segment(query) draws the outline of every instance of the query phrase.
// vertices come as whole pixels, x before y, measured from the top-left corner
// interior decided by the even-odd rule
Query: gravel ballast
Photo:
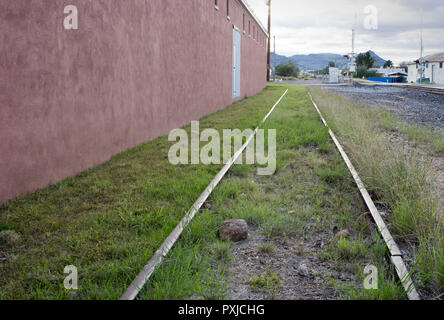
[[[337,93],[358,103],[364,104],[371,107],[382,108],[393,112],[403,119],[409,122],[430,126],[437,128],[444,128],[444,96],[442,95],[413,91],[401,88],[355,84],[354,86],[324,86],[323,89]]]

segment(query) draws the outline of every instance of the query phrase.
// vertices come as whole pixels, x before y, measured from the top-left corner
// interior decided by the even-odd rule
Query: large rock
[[[349,230],[347,229],[340,231],[337,233],[336,234],[337,237],[342,238],[346,238],[350,237],[351,234]]]
[[[248,238],[248,225],[246,221],[241,219],[235,219],[229,220],[223,222],[221,227],[219,231],[219,238],[222,240],[230,240],[235,242],[245,240]]]

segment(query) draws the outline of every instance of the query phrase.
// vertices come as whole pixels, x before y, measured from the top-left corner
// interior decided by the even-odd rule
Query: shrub
[[[300,70],[297,66],[290,62],[286,62],[286,63],[279,65],[276,68],[276,73],[278,76],[291,77],[298,77]]]

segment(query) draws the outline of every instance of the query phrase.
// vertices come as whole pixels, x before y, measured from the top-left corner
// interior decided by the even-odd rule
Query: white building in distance
[[[330,67],[329,70],[329,75],[328,82],[331,83],[339,83],[340,81],[340,71],[339,69],[334,67]]]
[[[424,57],[425,61],[425,71],[424,78],[425,82],[428,82],[438,84],[444,84],[444,52],[440,53],[434,54]],[[414,61],[408,64],[408,83],[415,83],[419,82],[420,74],[419,76],[418,70],[419,64],[419,60]]]
[[[400,68],[372,68],[369,70],[374,70],[375,72],[383,77],[404,76],[407,76],[407,74],[404,69]]]

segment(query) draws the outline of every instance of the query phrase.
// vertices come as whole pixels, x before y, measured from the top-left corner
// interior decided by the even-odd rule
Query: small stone
[[[346,230],[343,230],[337,233],[336,236],[340,238],[347,238],[351,236],[349,235],[351,235],[349,230],[348,229],[344,229]]]
[[[295,214],[297,212],[294,210],[292,210],[287,213],[291,214]]]
[[[324,242],[321,240],[317,240],[315,244],[317,248],[318,247],[322,249],[324,246]]]
[[[224,241],[229,240],[236,242],[248,239],[248,225],[246,221],[241,219],[234,219],[232,220],[228,220],[223,222],[218,234],[220,239]]]
[[[306,277],[310,276],[309,275],[309,272],[307,266],[305,264],[301,264],[298,269],[299,276],[300,275]]]

